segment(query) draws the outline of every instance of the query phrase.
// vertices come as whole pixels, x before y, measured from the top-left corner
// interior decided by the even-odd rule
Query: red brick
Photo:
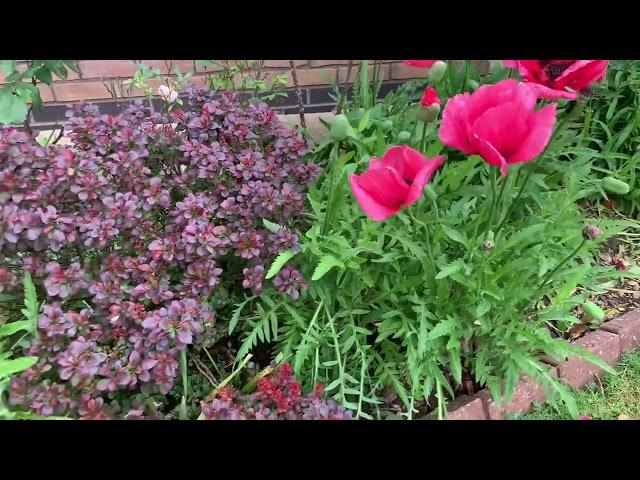
[[[625,353],[638,347],[640,347],[640,309],[636,309],[614,319],[606,322],[601,327],[601,329],[619,335],[620,341],[621,353]]]
[[[322,67],[330,65],[348,65],[351,60],[310,60],[310,66],[314,68],[318,67]],[[359,60],[353,60],[354,67],[357,67]]]
[[[330,85],[331,80],[336,81],[337,72],[335,68],[319,68],[308,70],[303,69],[297,70],[297,75],[300,86],[319,85]],[[290,75],[287,83],[287,87],[291,87],[294,85],[292,76]]]
[[[529,412],[534,402],[541,403],[546,400],[546,395],[543,386],[536,382],[527,375],[523,375],[520,380],[510,401],[506,404],[503,402],[498,406],[492,397],[488,389],[481,390],[474,396],[482,400],[488,420],[502,420],[505,414],[512,414],[517,413],[521,414]],[[556,367],[551,367],[548,373],[553,377],[558,378],[558,372]]]
[[[290,68],[290,60],[264,60],[264,67],[269,68]],[[294,60],[295,67],[300,67],[307,64],[307,60]]]
[[[601,330],[590,332],[574,343],[578,346],[597,356],[609,364],[613,364],[619,359],[621,348],[620,336],[612,333]],[[582,388],[593,380],[595,376],[601,374],[601,369],[590,362],[577,356],[573,356],[558,366],[559,375],[563,382],[575,388]]]
[[[128,78],[133,76],[136,70],[136,65],[134,61],[130,60],[83,60],[79,62],[81,74],[84,79],[99,78],[112,78],[123,77]]]
[[[141,60],[140,62],[150,67],[159,69],[162,74],[166,75],[170,73],[167,67],[171,67],[171,71],[172,69],[178,67],[182,73],[194,72],[194,60]],[[202,68],[198,70],[203,71]]]
[[[51,87],[45,84],[39,84],[38,87],[42,101],[45,102],[50,102],[55,101],[55,97],[53,91]]]
[[[99,81],[93,81],[87,82],[77,81],[79,82],[59,83],[53,85],[55,96],[58,101],[71,101],[89,99],[102,99],[111,98],[111,95],[105,85]]]
[[[480,398],[476,398],[466,395],[462,395],[451,402],[448,406],[448,413],[447,418],[450,420],[486,420],[487,418],[482,400]]]
[[[404,79],[423,78],[428,75],[429,69],[412,67],[408,66],[403,63],[395,63],[391,65],[391,79]]]
[[[207,83],[208,75],[194,75],[189,79],[189,83],[195,85],[207,85]]]
[[[141,88],[135,87],[130,84],[123,84],[119,86],[119,92],[120,96],[125,97],[142,97],[146,96],[145,91]],[[151,88],[154,95],[157,95],[157,90],[160,85],[166,85],[165,80],[166,76],[162,78],[156,78],[150,79],[145,83]]]
[[[534,402],[541,403],[545,401],[546,397],[543,387],[526,375],[523,375],[516,388],[516,390],[508,404],[504,405],[504,412],[510,414],[517,413],[521,414],[529,412]]]
[[[380,78],[383,80],[387,80],[389,77],[390,66],[387,64],[382,64],[380,70]],[[343,84],[346,80],[347,75],[348,67],[339,67],[338,79],[339,83]],[[351,71],[349,82],[353,81],[356,77],[358,73],[358,69],[357,66],[354,66]],[[368,68],[369,76],[370,81],[373,77],[374,71],[374,65],[370,64]]]
[[[474,395],[482,401],[487,419],[490,420],[503,420],[505,411],[504,406],[505,405],[497,406],[490,393],[487,389],[484,389]]]

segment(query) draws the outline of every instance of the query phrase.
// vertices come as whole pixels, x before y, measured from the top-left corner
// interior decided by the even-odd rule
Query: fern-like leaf
[[[275,259],[271,265],[264,279],[270,279],[276,275],[289,260],[295,256],[297,252],[291,250],[287,250],[280,253]]]

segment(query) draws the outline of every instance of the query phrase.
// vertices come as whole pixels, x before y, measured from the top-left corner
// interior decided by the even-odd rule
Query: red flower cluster
[[[285,364],[275,371],[257,381],[257,392],[250,395],[239,395],[230,387],[221,390],[213,401],[202,406],[203,415],[207,419],[245,420],[249,419],[264,420],[294,420],[298,419],[311,420],[345,420],[352,419],[352,412],[345,409],[331,399],[325,400],[321,398],[323,388],[320,384],[316,386],[314,394],[303,395],[300,384],[293,379],[293,370],[289,364]]]

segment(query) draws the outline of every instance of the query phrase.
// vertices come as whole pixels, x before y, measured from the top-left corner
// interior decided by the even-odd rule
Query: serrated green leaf
[[[325,392],[329,392],[335,389],[340,385],[341,381],[340,379],[337,379],[333,381],[325,388]]]
[[[454,241],[463,245],[463,246],[467,247],[468,243],[465,237],[457,231],[443,224],[440,225],[440,226],[447,237]]]
[[[362,132],[369,126],[371,114],[371,110],[367,110],[364,115],[360,121],[358,125],[357,132]]]
[[[464,267],[464,263],[462,259],[457,259],[446,266],[440,270],[440,272],[436,275],[435,279],[438,280],[447,277],[460,271]]]
[[[441,321],[431,330],[427,336],[428,340],[432,340],[451,333],[454,331],[455,324],[451,319],[446,319]]]
[[[449,353],[449,365],[453,378],[459,386],[462,382],[462,367],[459,352],[460,351],[452,350]]]
[[[264,279],[270,279],[276,275],[289,260],[295,256],[297,252],[291,250],[287,250],[280,253],[273,262],[270,267]]]
[[[344,263],[332,256],[324,256],[318,263],[315,269],[311,279],[312,281],[316,281],[321,279],[324,275],[334,267],[344,268]]]
[[[0,338],[3,337],[9,336],[19,331],[31,331],[32,325],[30,321],[26,320],[18,321],[13,322],[0,326]]]
[[[11,360],[0,360],[0,378],[7,377],[19,372],[23,371],[29,368],[35,364],[38,360],[38,358],[34,356],[29,356],[27,357],[23,357]]]
[[[236,309],[234,310],[230,320],[229,327],[229,332],[228,330],[229,336],[233,332],[239,320],[240,315],[242,311],[246,304],[255,297],[251,297],[236,305]]]

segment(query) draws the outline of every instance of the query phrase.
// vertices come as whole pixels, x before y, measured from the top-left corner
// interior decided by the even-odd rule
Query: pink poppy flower
[[[515,80],[504,80],[493,85],[484,85],[474,92],[459,94],[449,100],[443,112],[439,134],[440,139],[445,145],[456,148],[468,154],[477,154],[490,164],[500,168],[503,175],[507,174],[507,164],[531,161],[543,151],[550,139],[555,121],[556,105],[552,104],[536,111],[537,94],[534,90]]]
[[[548,99],[561,99],[576,100],[579,92],[588,93],[592,84],[604,78],[608,64],[608,60],[506,60],[502,62],[505,67],[512,68],[517,68],[521,76],[538,94],[539,98]]]
[[[436,61],[437,63],[437,60],[404,60],[403,63],[409,66],[417,68],[431,68]]]
[[[403,207],[410,206],[417,202],[423,192],[424,188],[435,172],[444,162],[444,156],[429,159],[419,152],[407,146],[396,146],[387,150],[382,159],[371,158],[368,170],[361,175],[350,175],[350,182],[353,194],[363,211],[374,221],[382,221],[397,213]]]

